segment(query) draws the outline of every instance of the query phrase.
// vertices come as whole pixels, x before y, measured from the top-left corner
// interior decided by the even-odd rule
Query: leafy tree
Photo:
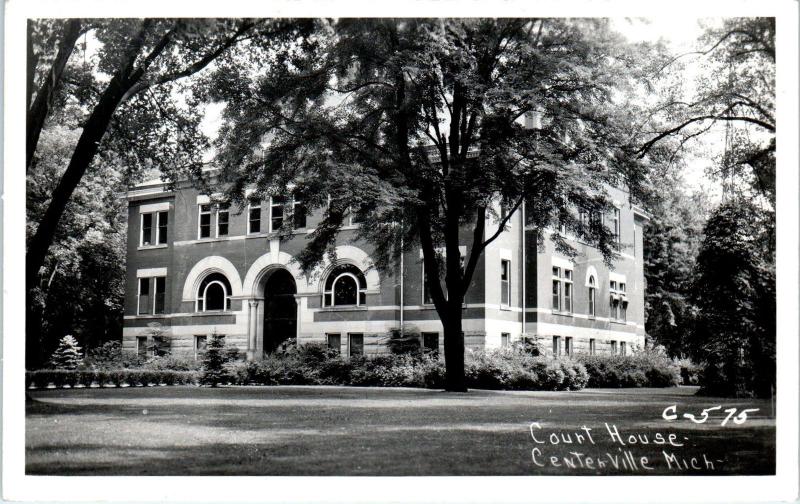
[[[585,241],[595,244],[610,262],[615,254],[614,240],[598,220],[580,222],[575,207],[601,212],[610,207],[604,187],[626,183],[636,195],[645,165],[634,158],[628,127],[637,109],[624,101],[626,87],[645,66],[641,48],[631,48],[609,30],[607,20],[522,19],[451,19],[358,20],[316,21],[313,31],[282,52],[271,52],[258,37],[220,59],[213,84],[197,94],[198,99],[226,102],[216,157],[232,199],[243,205],[246,187],[255,186],[257,196],[284,194],[291,182],[291,194],[309,209],[324,209],[324,216],[298,260],[307,272],[327,256],[333,256],[337,233],[349,212],[361,223],[357,239],[370,243],[376,266],[389,272],[399,254],[421,247],[433,302],[443,324],[448,391],[465,391],[462,306],[483,250],[504,231],[509,218],[527,200],[527,221],[540,230],[539,243],[548,238],[543,229],[563,224]],[[563,253],[575,253],[558,233],[548,236]],[[463,267],[458,246],[466,243],[468,251]],[[498,213],[497,201],[509,211]],[[282,235],[288,236],[288,218]]]
[[[37,169],[38,163],[47,156],[40,151],[41,135],[52,125],[72,126],[80,132],[59,177],[29,235],[26,257],[27,312],[26,337],[26,365],[35,365],[39,357],[40,323],[36,297],[42,271],[69,203],[88,170],[113,156],[131,173],[157,165],[167,177],[183,170],[202,175],[202,155],[208,144],[199,127],[203,114],[195,102],[183,103],[176,98],[185,78],[202,71],[227,50],[256,31],[276,40],[293,36],[282,28],[286,23],[231,19],[215,20],[193,19],[111,19],[53,21],[33,20],[29,25],[27,165],[29,172]],[[86,58],[88,36],[98,47],[96,52]],[[84,37],[82,63],[76,55],[81,33]]]
[[[685,183],[673,170],[665,168],[659,177],[652,177],[652,191],[647,206],[652,219],[644,229],[644,269],[646,284],[645,302],[647,335],[658,345],[663,345],[671,356],[695,356],[693,341],[694,320],[696,308],[691,299],[696,257],[703,239],[703,227],[707,217],[709,204],[702,193],[687,195]]]
[[[65,333],[71,333],[85,348],[92,348],[110,339],[117,338],[121,334],[126,230],[123,201],[117,195],[126,188],[126,177],[116,163],[108,162],[98,165],[89,171],[76,189],[65,211],[36,284],[29,287],[32,293],[29,311],[36,313],[35,319],[42,319],[41,336],[36,346],[28,351],[49,355],[57,342]],[[29,171],[27,179],[27,230],[29,238],[34,232],[36,224],[46,209],[51,194],[58,182],[80,132],[76,129],[66,125],[50,125],[43,132],[35,169]]]
[[[74,337],[70,335],[65,335],[60,341],[58,347],[51,357],[51,364],[56,369],[74,370],[80,365],[82,358],[81,349]]]
[[[768,396],[775,381],[775,267],[769,262],[761,235],[763,231],[757,210],[749,198],[725,202],[711,215],[704,229],[704,240],[698,256],[693,299],[699,310],[695,335],[700,353],[706,363],[706,375],[702,386],[708,394],[744,396],[751,395]]]
[[[746,182],[775,207],[775,18],[726,18],[719,27],[708,27],[699,42],[703,49],[674,57],[661,68],[667,76],[674,76],[686,56],[701,56],[702,66],[693,86],[670,85],[664,97],[657,105],[651,117],[657,122],[651,125],[652,135],[641,147],[640,155],[644,156],[656,145],[666,139],[677,138],[681,147],[690,140],[705,134],[718,125],[729,125],[728,151],[717,174],[722,180],[734,178]]]

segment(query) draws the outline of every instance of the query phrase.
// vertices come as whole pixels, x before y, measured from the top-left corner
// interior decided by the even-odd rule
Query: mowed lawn
[[[26,408],[26,469],[29,474],[74,475],[397,475],[678,474],[774,474],[775,423],[770,401],[720,399],[694,396],[695,388],[587,390],[576,392],[529,392],[473,391],[462,395],[434,390],[338,387],[229,387],[216,389],[192,387],[142,387],[31,391]],[[742,424],[720,425],[727,414],[717,409],[703,425],[680,417],[684,411],[700,416],[702,409],[716,406],[759,409]],[[675,404],[680,419],[670,423],[662,419],[663,408]],[[605,424],[616,426],[626,445],[611,437]],[[657,432],[665,439],[683,447],[655,444]],[[634,445],[627,443],[630,434],[642,434]]]

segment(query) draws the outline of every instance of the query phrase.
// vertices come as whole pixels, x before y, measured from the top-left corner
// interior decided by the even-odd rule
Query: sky
[[[673,17],[662,16],[657,18],[617,18],[613,20],[613,27],[632,42],[656,42],[663,39],[676,55],[697,50],[697,40],[702,34],[705,26],[714,26],[721,22],[720,18],[711,19],[691,17],[682,13]],[[721,198],[721,192],[718,184],[707,177],[706,168],[711,164],[711,158],[722,151],[724,147],[724,128],[717,128],[698,138],[695,144],[700,155],[685,152],[686,167],[681,172],[691,192],[705,192],[713,199]],[[691,87],[699,70],[700,56],[687,56],[682,60],[686,65],[684,81]]]

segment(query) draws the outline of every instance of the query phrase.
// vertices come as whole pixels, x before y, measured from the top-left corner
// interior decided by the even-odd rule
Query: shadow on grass
[[[652,474],[774,474],[775,423],[756,414],[761,422],[721,428],[718,414],[706,426],[685,423],[666,425],[659,419],[665,404],[676,403],[680,408],[696,412],[718,401],[690,396],[685,389],[641,392],[618,397],[618,391],[583,391],[579,393],[526,393],[478,391],[465,395],[410,389],[283,387],[209,389],[157,388],[68,390],[35,392],[36,401],[26,404],[26,469],[29,474],[178,475],[434,475],[636,474],[608,465],[602,470],[534,465],[530,454],[535,445],[528,429],[531,421],[539,421],[548,432],[575,431],[586,425],[596,430],[596,444],[585,446],[542,446],[544,456],[564,457],[574,450],[593,457],[618,456],[623,449],[604,435],[606,423],[615,424],[624,432],[674,431],[685,446],[674,453],[682,457],[715,460],[715,471],[677,469],[664,462],[660,446],[627,446],[633,457],[647,456],[658,465]],[[98,401],[80,405],[81,399]]]

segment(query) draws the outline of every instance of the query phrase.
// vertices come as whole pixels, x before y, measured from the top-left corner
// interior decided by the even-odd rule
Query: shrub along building
[[[253,201],[241,211],[200,193],[189,184],[179,184],[170,192],[162,183],[144,183],[128,191],[127,283],[124,313],[123,348],[143,354],[167,346],[173,355],[197,357],[211,333],[224,334],[228,344],[237,346],[250,359],[258,359],[295,337],[298,344],[322,342],[346,355],[385,353],[390,331],[403,327],[407,334],[418,334],[421,346],[437,352],[443,343],[442,325],[423,281],[422,252],[406,254],[395,271],[381,274],[371,265],[369,248],[355,240],[357,222],[348,221],[337,237],[336,264],[327,263],[305,276],[293,261],[320,218],[313,213],[307,214],[301,202],[275,198],[268,201]],[[567,235],[579,253],[573,260],[558,254],[547,239],[542,250],[537,248],[536,230],[522,228],[524,207],[511,216],[506,231],[485,250],[465,300],[462,319],[467,348],[499,348],[524,338],[536,339],[553,355],[629,353],[644,345],[644,291],[642,239],[647,216],[630,203],[624,190],[610,189],[615,209],[602,218],[623,248],[612,270],[607,269],[598,250]],[[294,228],[291,239],[280,241],[275,231],[290,217]]]

